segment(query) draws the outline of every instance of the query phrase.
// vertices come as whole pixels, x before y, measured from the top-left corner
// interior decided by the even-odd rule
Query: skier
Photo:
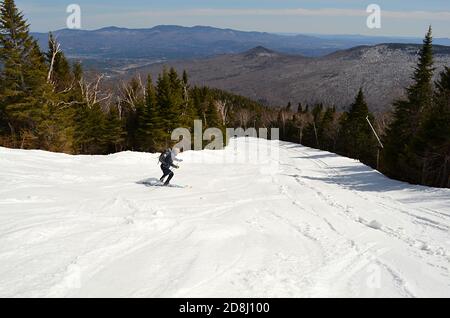
[[[170,168],[172,167],[179,170],[179,166],[174,164],[174,161],[178,162],[182,162],[182,160],[176,158],[180,151],[177,147],[172,149],[168,149],[164,152],[160,156],[159,160],[161,164],[161,170],[163,171],[163,175],[160,180],[161,183],[163,183],[165,178],[168,176],[168,178],[164,184],[164,186],[169,186],[171,180],[174,176],[173,172]]]

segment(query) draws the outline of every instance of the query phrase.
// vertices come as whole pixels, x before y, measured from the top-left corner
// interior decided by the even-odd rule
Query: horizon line
[[[394,38],[415,39],[422,38],[425,36],[415,35],[380,35],[357,33],[336,33],[306,32],[308,33],[284,32],[261,31],[255,30],[247,30],[237,29],[229,27],[220,27],[209,25],[190,25],[192,26],[177,24],[158,24],[153,26],[147,27],[130,27],[114,25],[111,25],[98,28],[86,28],[76,29],[62,28],[53,30],[43,31],[34,31],[30,26],[30,32],[43,34],[52,32],[67,31],[84,31],[91,32],[100,31],[106,29],[112,29],[112,28],[128,30],[150,30],[159,27],[176,27],[189,29],[198,28],[209,28],[223,30],[228,30],[240,32],[251,33],[264,33],[277,35],[284,36],[297,36],[301,35],[308,36],[359,36],[375,38],[379,37],[386,38]],[[439,37],[433,37],[436,39],[450,39],[450,37],[444,36]]]

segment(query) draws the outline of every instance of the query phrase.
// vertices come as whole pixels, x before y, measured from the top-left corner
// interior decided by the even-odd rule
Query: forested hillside
[[[186,70],[190,75],[190,83],[223,89],[253,99],[265,105],[274,107],[285,105],[289,102],[307,104],[322,103],[335,106],[342,111],[351,104],[357,91],[362,88],[371,111],[379,113],[391,111],[394,100],[406,97],[405,88],[411,85],[414,68],[418,61],[421,44],[381,44],[373,46],[360,46],[321,57],[307,57],[299,55],[289,55],[260,46],[238,54],[227,54],[205,59],[185,59],[178,61],[166,61],[124,71],[121,76],[150,73],[155,76],[165,67],[173,67],[178,71]],[[446,65],[450,65],[450,47],[434,45],[435,80]],[[117,80],[117,76],[112,76],[111,81]]]

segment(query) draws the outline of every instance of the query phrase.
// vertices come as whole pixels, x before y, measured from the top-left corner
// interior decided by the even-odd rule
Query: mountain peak
[[[93,30],[91,31],[94,32],[121,32],[128,31],[131,29],[124,28],[113,26],[107,26],[109,27],[104,27],[99,29]]]
[[[273,51],[262,46],[258,46],[245,52],[244,53],[245,56],[248,57],[274,57],[279,55],[277,52]]]

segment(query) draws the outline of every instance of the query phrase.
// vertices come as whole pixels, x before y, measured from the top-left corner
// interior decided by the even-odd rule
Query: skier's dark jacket
[[[176,166],[173,162],[172,154],[170,150],[165,151],[167,152],[165,157],[161,163],[161,165],[163,168],[167,168],[167,169],[171,167],[176,168],[177,168],[177,164]]]

